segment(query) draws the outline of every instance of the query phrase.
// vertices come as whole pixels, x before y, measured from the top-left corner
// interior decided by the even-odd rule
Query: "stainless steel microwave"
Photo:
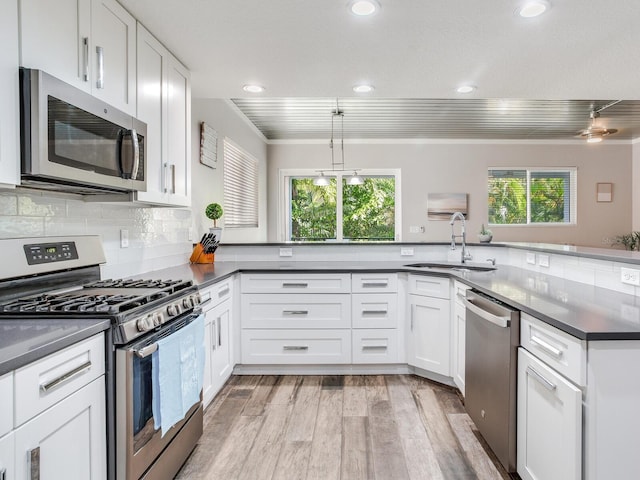
[[[146,124],[86,93],[39,70],[22,68],[20,72],[21,150],[21,184],[28,187],[84,194],[98,194],[146,191],[146,173],[145,150]]]

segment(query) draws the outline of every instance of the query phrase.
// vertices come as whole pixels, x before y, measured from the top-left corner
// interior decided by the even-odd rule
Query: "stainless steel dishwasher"
[[[484,438],[506,470],[510,472],[516,472],[516,403],[517,381],[517,349],[519,342],[520,312],[492,298],[474,290],[468,290],[463,300],[466,308],[465,408]]]

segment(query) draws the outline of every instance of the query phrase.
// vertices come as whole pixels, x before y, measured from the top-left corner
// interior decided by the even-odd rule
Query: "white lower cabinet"
[[[288,330],[270,330],[242,329],[242,364],[351,364],[351,331],[346,329],[337,329],[315,330],[310,329]]]
[[[8,480],[16,478],[15,473],[15,448],[14,433],[9,433],[0,438],[0,478]]]
[[[104,378],[100,377],[19,427],[15,431],[16,471],[14,476],[17,480],[37,478],[48,479],[79,479],[96,480],[106,478],[106,433],[105,410],[105,385]]]
[[[398,336],[396,329],[354,329],[352,332],[352,352],[354,364],[375,364],[398,363],[399,359]]]
[[[467,291],[470,287],[457,281],[453,281],[452,312],[452,339],[451,343],[452,349],[452,353],[451,357],[452,361],[451,370],[454,383],[459,389],[463,396],[465,395],[465,352],[466,344],[465,340],[466,328],[466,310],[461,297],[465,296]]]
[[[518,405],[517,472],[523,480],[569,480],[582,478],[582,390],[522,348],[519,348],[518,361]]]
[[[409,357],[407,362],[413,366],[445,376],[450,376],[450,307],[448,299],[444,299],[410,295]]]
[[[212,303],[204,308],[205,318],[205,364],[203,384],[203,399],[204,407],[208,405],[223,386],[232,373],[233,367],[233,354],[231,333],[233,305],[232,294],[232,280],[229,279],[201,292],[204,300],[211,298]]]

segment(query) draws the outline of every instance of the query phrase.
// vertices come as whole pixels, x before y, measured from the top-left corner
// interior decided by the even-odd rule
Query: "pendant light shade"
[[[347,178],[347,184],[350,185],[363,185],[364,183],[364,179],[360,175],[359,176],[355,170],[353,174],[353,175]]]
[[[313,184],[316,186],[329,186],[330,182],[329,178],[325,176],[323,172],[321,172],[319,176],[315,177],[313,180]]]

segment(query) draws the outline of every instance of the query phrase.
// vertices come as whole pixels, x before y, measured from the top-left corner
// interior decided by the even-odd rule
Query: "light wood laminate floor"
[[[176,478],[183,480],[208,479],[212,480],[311,479],[379,480],[428,479],[509,479],[478,433],[473,423],[466,413],[456,390],[412,375],[374,375],[368,376],[233,376],[205,412],[203,436]]]

